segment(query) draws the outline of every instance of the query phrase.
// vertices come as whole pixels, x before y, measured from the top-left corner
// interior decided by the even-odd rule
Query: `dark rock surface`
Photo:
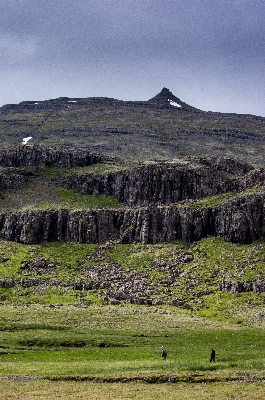
[[[39,274],[37,275],[48,274],[55,274],[58,264],[55,263],[45,259],[46,258],[37,258],[32,261],[25,261],[21,263],[20,270],[21,271],[23,272],[24,276],[29,276],[33,274]]]
[[[245,292],[251,292],[264,293],[265,291],[265,281],[261,279],[256,279],[258,280],[248,281],[234,281],[236,282],[230,281],[226,281],[224,280],[221,285],[220,288],[221,291],[229,292],[235,294],[237,294]]]
[[[192,163],[186,163],[172,164],[168,163],[143,165],[136,168],[122,170],[117,172],[101,174],[77,174],[65,175],[60,181],[63,186],[83,194],[101,194],[114,195],[121,202],[131,207],[140,206],[145,206],[150,204],[165,205],[175,203],[189,199],[199,199],[238,189],[239,183],[235,180],[234,176],[241,176],[252,170],[252,167],[246,164],[242,164],[230,159],[226,160],[218,158],[199,159],[194,166]]]
[[[209,235],[216,236],[235,243],[249,243],[261,236],[264,223],[264,197],[260,195],[248,195],[229,202],[224,205],[199,209],[184,206],[178,207],[167,206],[163,207],[152,206],[136,208],[126,208],[114,210],[110,209],[79,211],[60,210],[55,212],[51,210],[2,213],[0,215],[0,236],[5,239],[23,243],[39,243],[47,241],[71,241],[79,243],[99,243],[111,240],[118,240],[122,243],[142,242],[147,243],[161,243],[180,239],[189,242],[199,240]]]
[[[164,87],[157,95],[149,100],[149,103],[158,107],[163,108],[176,107],[180,110],[182,110],[190,112],[201,112],[203,111],[191,106],[184,102],[179,98],[173,95],[173,93],[168,89]]]
[[[101,162],[105,159],[103,156],[85,149],[78,149],[56,146],[58,147],[30,146],[21,145],[19,146],[0,148],[0,166],[5,167],[26,167],[31,169],[35,169],[48,167],[59,168],[65,168],[82,167]]]
[[[141,242],[146,243],[161,243],[180,239],[188,242],[197,241],[210,235],[216,236],[235,243],[250,243],[262,236],[264,224],[264,195],[262,190],[265,176],[263,169],[255,170],[250,166],[230,159],[216,158],[191,158],[178,163],[158,163],[144,164],[134,168],[126,169],[98,174],[70,171],[74,166],[85,166],[100,162],[103,158],[84,149],[48,148],[37,146],[28,146],[0,150],[0,162],[3,166],[0,172],[0,187],[2,191],[22,186],[34,176],[38,176],[38,169],[50,166],[67,170],[54,177],[56,184],[83,194],[99,194],[112,195],[126,205],[122,208],[114,209],[105,208],[76,211],[65,209],[54,210],[0,211],[0,237],[9,240],[28,244],[49,241],[71,241],[79,243],[100,243],[113,240],[123,243]],[[196,204],[197,200],[210,198],[217,195],[222,195],[232,191],[234,198],[228,202],[228,198],[216,205]],[[260,189],[252,194],[244,194],[242,191],[256,186]]]

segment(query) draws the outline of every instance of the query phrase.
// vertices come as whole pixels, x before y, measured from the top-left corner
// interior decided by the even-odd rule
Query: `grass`
[[[183,242],[179,242],[175,243],[151,245],[139,243],[128,244],[118,244],[113,247],[107,254],[107,259],[112,262],[115,262],[122,265],[125,269],[130,270],[144,270],[149,267],[150,268],[151,264],[154,259],[159,257],[163,259],[167,260],[172,257],[175,251],[179,251],[183,250],[189,246]]]
[[[53,185],[44,181],[37,181],[24,186],[21,190],[13,191],[4,194],[3,198],[0,199],[0,208],[3,210],[21,211],[32,210],[56,210],[64,208],[71,210],[82,210],[100,208],[119,208],[123,206],[123,204],[119,202],[115,196],[100,194],[102,195],[83,195],[71,190]]]
[[[108,207],[109,208],[118,208],[122,206],[119,202],[116,197],[108,195],[84,195],[80,194],[68,189],[60,187],[58,188],[54,187],[53,190],[58,200],[53,202],[43,201],[38,201],[33,208],[38,210],[43,209],[55,209],[66,208],[72,210],[78,210]]]
[[[6,374],[13,373],[17,375],[32,375],[34,368],[36,375],[68,379],[72,376],[83,377],[113,378],[118,376],[132,379],[140,373],[148,377],[170,372],[182,376],[192,371],[203,371],[214,372],[231,368],[234,371],[248,371],[254,368],[261,372],[263,365],[263,329],[240,327],[230,324],[211,323],[203,319],[175,309],[161,307],[158,311],[141,306],[135,316],[135,307],[93,307],[82,310],[65,306],[54,309],[47,308],[35,305],[26,307],[4,307],[1,322],[1,364]],[[208,359],[209,348],[215,345],[218,358],[216,364],[210,364]],[[160,345],[165,345],[168,351],[168,362],[160,364]],[[199,324],[195,330],[193,325],[195,321]],[[251,334],[251,344],[248,342]]]
[[[233,199],[237,197],[237,195],[236,193],[228,192],[230,193],[225,193],[223,194],[205,198],[197,201],[193,201],[192,203],[188,203],[184,205],[184,207],[193,208],[201,208],[212,207],[216,205],[218,205]],[[177,207],[179,207],[178,204]]]
[[[161,400],[165,399],[169,400],[178,399],[185,400],[218,399],[220,398],[227,399],[231,398],[236,400],[249,399],[259,400],[263,399],[264,387],[264,383],[239,382],[202,384],[160,384],[152,385],[139,382],[123,383],[104,383],[72,381],[68,382],[52,382],[40,379],[26,380],[14,380],[1,380],[2,395],[1,399],[8,399],[15,398],[31,400],[35,399],[46,400],[64,399],[73,400],[77,399],[92,400],[122,400],[126,399],[149,400]]]
[[[24,245],[19,243],[3,241],[0,241],[0,258],[1,262],[0,275],[0,279],[3,279],[11,277],[15,278],[19,272],[21,264],[25,261],[31,261],[40,258],[45,258],[64,266],[63,270],[66,275],[69,273],[69,269],[72,270],[76,267],[79,261],[84,259],[88,254],[96,250],[98,246],[93,244],[84,244],[70,243],[54,242],[50,243],[48,242],[38,245]]]
[[[79,173],[84,174],[82,173],[93,174],[103,174],[111,172],[115,172],[120,171],[126,169],[136,168],[140,164],[136,162],[134,163],[126,162],[120,163],[120,162],[108,160],[110,161],[107,161],[80,167],[74,167],[70,169],[66,169],[50,167],[46,167],[42,169],[39,173],[44,177],[59,177],[65,175],[65,174],[70,175],[74,175]]]
[[[230,323],[213,322],[182,310],[170,307],[153,308],[141,306],[112,306],[80,308],[65,306],[52,308],[35,305],[27,306],[7,306],[2,306],[0,340],[0,365],[1,399],[7,399],[14,395],[27,399],[84,398],[103,399],[107,398],[158,399],[167,393],[166,398],[175,399],[182,395],[182,399],[204,398],[220,395],[225,398],[237,390],[237,395],[253,393],[251,398],[262,399],[264,372],[264,331],[260,328],[246,328]],[[217,354],[216,363],[209,363],[210,346],[215,346]],[[160,350],[161,345],[167,346],[168,358],[166,362],[161,361]]]
[[[188,202],[184,204],[175,204],[176,207],[200,209],[204,208],[217,206],[228,202],[239,198],[245,196],[250,196],[254,194],[258,194],[262,193],[260,187],[255,187],[248,189],[243,192],[238,193],[232,192],[228,192],[221,194],[197,200],[194,200],[190,202]]]

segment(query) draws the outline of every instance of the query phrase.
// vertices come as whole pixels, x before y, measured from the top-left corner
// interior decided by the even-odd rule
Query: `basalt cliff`
[[[139,242],[148,243],[158,243],[182,240],[189,242],[197,241],[208,236],[215,236],[234,243],[250,243],[262,236],[264,227],[264,187],[265,173],[262,168],[256,168],[228,158],[212,157],[190,157],[178,161],[158,163],[139,163],[129,166],[84,149],[69,149],[62,147],[53,148],[28,145],[0,149],[0,183],[2,207],[0,214],[0,237],[12,241],[28,244],[56,241],[65,241],[81,243],[102,243],[106,242],[127,243]],[[37,198],[23,200],[22,189],[34,185],[44,188],[39,194],[45,196],[55,186],[86,196],[96,196],[104,195],[108,198],[117,198],[120,207],[114,208],[106,206],[86,209],[78,207],[65,208],[59,206],[55,209],[46,206],[38,209],[33,205]],[[101,172],[92,168],[96,166],[103,168]],[[13,199],[13,207],[10,200],[10,192]]]

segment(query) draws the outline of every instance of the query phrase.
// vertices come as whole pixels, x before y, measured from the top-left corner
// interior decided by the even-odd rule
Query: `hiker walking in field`
[[[215,362],[215,350],[212,346],[211,348],[211,353],[210,362],[213,362],[211,361]]]
[[[167,352],[165,348],[164,347],[163,345],[161,348],[161,350],[162,360],[166,360],[167,356]]]

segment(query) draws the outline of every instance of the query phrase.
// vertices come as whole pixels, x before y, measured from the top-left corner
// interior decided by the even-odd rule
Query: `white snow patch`
[[[31,138],[32,140],[32,137],[25,137],[27,138],[23,138],[22,143],[22,144],[26,144]]]
[[[36,102],[33,104],[37,105],[40,103]]]
[[[177,107],[183,107],[181,105],[171,100],[169,100],[170,104]]]
[[[76,103],[78,102],[74,100],[70,101],[69,99],[68,103]]]

